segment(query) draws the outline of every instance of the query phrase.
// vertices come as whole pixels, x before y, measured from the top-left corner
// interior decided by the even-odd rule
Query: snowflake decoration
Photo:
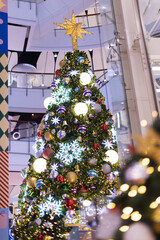
[[[41,204],[39,204],[38,208],[40,213],[40,217],[43,217],[47,211],[48,214],[51,210],[53,212],[51,213],[58,215],[58,216],[62,215],[62,204],[63,200],[56,201],[51,195],[51,193],[48,198],[45,200],[47,201]]]
[[[89,69],[88,68],[88,73],[91,77],[92,79],[94,76],[93,72]]]
[[[52,229],[53,225],[51,222],[48,221],[44,223],[44,227]]]
[[[72,161],[73,163],[73,160],[81,161],[81,156],[82,152],[86,149],[85,148],[80,146],[78,140],[74,140],[73,142],[69,143],[60,143],[59,146],[59,150],[57,154],[56,155],[57,159],[61,160],[61,161],[67,165],[71,163]]]
[[[54,104],[59,105],[62,103],[64,103],[70,101],[70,98],[71,88],[65,88],[64,86],[60,86],[56,91],[51,94],[51,96],[52,96],[54,100]]]
[[[43,140],[40,138],[36,138],[35,144],[33,145],[33,149],[35,152],[36,153],[40,151],[40,152],[44,152],[43,151],[45,147],[45,143],[44,140]]]
[[[72,70],[71,72],[70,70],[70,74],[71,76],[75,76],[80,72],[76,70]]]
[[[104,145],[104,148],[113,148],[112,143],[107,140],[103,140],[102,144]]]
[[[55,84],[58,85],[61,81],[61,79],[57,78],[59,79],[54,79]]]
[[[55,118],[52,118],[51,122],[53,122],[51,123],[55,125],[59,124],[60,120],[59,117],[54,117]]]
[[[30,205],[27,210],[27,213],[30,213],[32,210],[33,206],[31,205]]]
[[[52,172],[53,171],[57,171],[58,167],[58,166],[59,165],[54,163],[51,167]]]
[[[47,113],[44,117],[45,122],[47,122],[50,115],[50,113]]]
[[[92,105],[94,103],[93,100],[88,99],[84,102],[89,106]]]

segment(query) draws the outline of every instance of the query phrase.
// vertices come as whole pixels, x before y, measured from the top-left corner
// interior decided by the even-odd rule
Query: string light
[[[145,193],[147,189],[146,186],[142,185],[144,186],[140,186],[138,189],[138,193],[140,194],[144,194]]]
[[[153,209],[157,208],[158,204],[157,202],[152,202],[149,206],[149,208]]]
[[[122,226],[118,229],[122,232],[124,232],[128,231],[129,227],[130,226],[124,225]]]
[[[123,214],[122,213],[121,218],[125,220],[129,218],[130,216],[130,214]]]
[[[154,171],[154,167],[148,167],[146,171],[148,175],[149,174],[152,174]]]
[[[128,190],[129,189],[129,185],[128,184],[124,184],[120,186],[120,190],[123,191],[123,192]]]
[[[156,199],[156,203],[160,204],[160,196]]]
[[[109,203],[107,206],[108,209],[114,209],[116,206],[116,204],[112,202],[113,203]]]
[[[133,208],[131,207],[126,207],[121,211],[125,214],[130,214],[133,210]]]
[[[145,158],[141,160],[141,164],[144,166],[146,166],[150,163],[150,159],[149,158]]]
[[[136,211],[132,213],[131,216],[131,220],[134,221],[139,221],[142,217],[142,215],[137,211]]]

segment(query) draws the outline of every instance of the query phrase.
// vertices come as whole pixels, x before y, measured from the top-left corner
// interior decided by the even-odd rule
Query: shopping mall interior
[[[3,189],[2,185],[7,186],[7,177],[0,177],[2,192],[0,199],[0,234],[3,240],[13,239],[18,240],[66,240],[160,240],[160,187],[157,183],[160,179],[160,159],[159,155],[160,139],[160,124],[158,120],[160,109],[160,6],[159,0],[19,0],[0,0],[0,27],[2,32],[5,13],[8,18],[8,24],[6,33],[8,53],[1,51],[1,65],[8,57],[8,62],[5,66],[8,72],[8,85],[1,84],[0,101],[7,104],[8,112],[8,119],[1,122],[1,131],[8,132],[8,140],[0,138],[1,152],[6,155],[0,157],[9,161],[9,173],[4,169],[3,160],[0,161],[1,173],[9,174],[8,206],[1,203],[6,197],[7,187]],[[6,217],[10,223],[4,227],[5,211],[9,207]],[[0,77],[3,82],[4,75],[1,67]],[[0,38],[0,46],[5,41]]]

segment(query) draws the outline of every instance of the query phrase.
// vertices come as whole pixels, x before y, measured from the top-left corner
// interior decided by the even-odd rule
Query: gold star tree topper
[[[66,22],[66,24],[62,24],[56,23],[55,24],[67,30],[65,34],[66,35],[71,35],[72,37],[72,46],[74,51],[77,50],[77,37],[82,38],[80,39],[84,40],[82,34],[82,33],[87,34],[93,34],[89,32],[88,31],[81,28],[82,23],[76,23],[75,14],[74,16],[74,11],[72,11],[72,16],[71,21],[65,18],[64,18]]]

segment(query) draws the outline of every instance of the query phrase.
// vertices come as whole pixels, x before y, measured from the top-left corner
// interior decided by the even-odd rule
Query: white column
[[[131,127],[132,133],[137,134],[144,134],[146,131],[146,127],[141,127],[141,121],[146,120],[148,124],[147,127],[152,123],[154,119],[152,115],[153,111],[157,110],[157,100],[155,96],[154,88],[152,78],[150,72],[150,67],[148,63],[146,50],[141,27],[136,0],[113,0],[113,2],[115,13],[117,25],[117,29],[120,34],[120,43],[122,44],[120,47],[124,76],[125,86],[127,97]]]

